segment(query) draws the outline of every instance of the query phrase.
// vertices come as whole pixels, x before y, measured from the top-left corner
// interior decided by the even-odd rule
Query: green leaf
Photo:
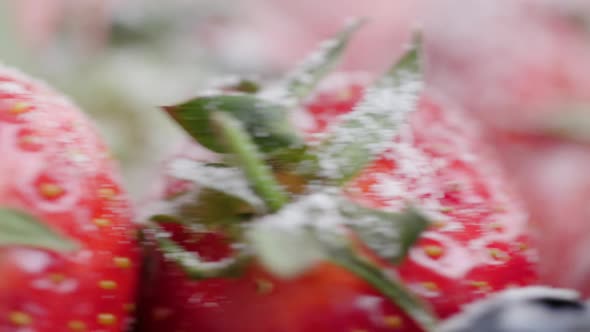
[[[268,268],[281,276],[296,275],[323,258],[327,257],[323,249],[329,242],[329,247],[346,246],[353,241],[345,230],[353,230],[363,243],[373,250],[375,254],[395,264],[400,263],[425,229],[430,225],[430,221],[417,210],[410,207],[398,213],[376,210],[364,207],[335,194],[321,192],[306,196],[286,206],[275,214],[266,216],[254,222],[251,229],[247,233],[257,253]]]
[[[354,230],[364,244],[373,250],[374,253],[394,264],[398,264],[405,258],[408,251],[415,243],[423,231],[427,229],[430,224],[430,220],[425,217],[414,208],[407,208],[403,211],[398,213],[372,209],[360,206],[352,202],[347,202],[341,206],[342,213],[347,218],[346,225]]]
[[[252,223],[246,235],[254,253],[261,263],[271,272],[284,278],[296,277],[322,261],[330,261],[341,266],[361,278],[374,287],[409,314],[426,331],[430,331],[436,320],[430,311],[408,290],[404,287],[402,282],[355,249],[354,241],[347,231],[347,227],[352,227],[364,235],[365,239],[374,240],[376,235],[365,233],[370,228],[375,226],[375,230],[389,234],[386,238],[393,242],[386,245],[398,248],[391,259],[398,261],[416,239],[427,223],[423,217],[413,209],[397,214],[376,211],[356,206],[350,207],[352,203],[332,193],[314,193],[288,205],[275,214],[267,216]],[[365,221],[371,225],[362,225]]]
[[[254,215],[264,214],[268,210],[264,201],[253,191],[242,170],[222,164],[207,164],[187,158],[179,158],[171,163],[168,170],[169,174],[176,178],[194,182],[197,184],[194,189],[161,202],[151,208],[158,213],[149,219],[159,224],[172,223],[183,224],[187,226],[211,230],[222,230],[227,233],[234,233],[238,236],[241,231],[239,223],[249,219]]]
[[[287,98],[291,99],[295,102],[302,100],[314,90],[317,84],[321,79],[332,71],[342,57],[342,55],[354,33],[367,21],[363,19],[355,19],[346,26],[345,28],[332,38],[322,42],[317,50],[308,56],[294,71],[287,75],[286,79],[280,85],[279,89],[284,90]]]
[[[285,206],[281,210],[274,214],[266,216],[251,223],[246,235],[256,255],[265,266],[270,271],[284,278],[293,277],[303,272],[318,262],[327,258],[322,242],[347,243],[346,231],[343,227],[343,219],[340,213],[338,200],[331,194],[321,192],[304,196],[298,200]]]
[[[180,158],[173,161],[169,168],[169,173],[176,178],[191,181],[195,183],[201,188],[207,188],[213,191],[217,191],[235,199],[240,200],[252,207],[252,210],[262,213],[265,208],[264,203],[251,188],[244,173],[241,169],[224,165],[219,165],[207,164],[187,158]],[[222,205],[216,207],[223,209]]]
[[[433,331],[437,324],[437,319],[434,313],[416,296],[408,289],[404,285],[402,281],[395,277],[394,273],[387,273],[387,271],[377,266],[369,260],[360,255],[350,248],[337,248],[330,250],[331,260],[365,281],[379,291],[382,295],[386,297],[399,307],[419,325],[423,331]]]
[[[357,105],[353,111],[343,116],[342,123],[331,131],[326,139],[319,147],[317,152],[321,174],[326,178],[341,184],[352,178],[378,155],[386,150],[401,126],[406,123],[409,113],[416,109],[418,96],[423,86],[419,57],[419,39],[411,46],[401,59],[393,66],[391,70],[367,91],[362,101]]]
[[[307,186],[315,181],[321,182],[317,175],[319,161],[309,146],[303,146],[296,148],[278,150],[267,156],[267,162],[271,167],[277,177],[286,188],[292,193],[301,194],[305,192],[310,188]]]
[[[283,278],[291,278],[300,274],[322,261],[330,261],[341,266],[365,281],[406,312],[426,331],[431,331],[437,322],[435,316],[426,305],[409,290],[395,276],[364,257],[358,252],[352,249],[350,243],[345,241],[344,237],[333,234],[330,240],[322,240],[308,232],[291,232],[284,230],[256,229],[258,231],[252,233],[250,239],[254,244],[254,251],[262,263],[273,273]]]
[[[9,208],[0,208],[0,246],[28,246],[51,250],[64,252],[76,250],[79,247],[69,239],[57,233],[49,228],[43,223],[27,213],[17,210]]]
[[[282,207],[287,202],[289,198],[275,178],[270,168],[265,164],[264,160],[261,156],[257,146],[248,134],[241,123],[229,114],[222,112],[216,112],[212,114],[212,125],[221,141],[231,153],[230,157],[234,159],[234,164],[238,167],[240,167],[254,192],[265,202],[269,210],[276,211]]]
[[[222,95],[198,97],[181,104],[163,108],[170,114],[174,120],[202,145],[216,152],[225,152],[225,146],[219,141],[219,137],[214,133],[211,124],[211,117],[213,113],[221,112],[229,114],[242,123],[245,129],[262,152],[266,153],[281,148],[303,145],[302,141],[290,124],[288,112],[283,106],[257,97],[253,95],[241,94],[239,95]]]

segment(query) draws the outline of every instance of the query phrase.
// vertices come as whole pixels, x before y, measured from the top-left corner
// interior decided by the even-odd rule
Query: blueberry
[[[486,299],[467,306],[463,312],[442,323],[436,332],[590,332],[590,311],[588,305],[582,301],[575,291],[556,289],[544,287],[528,287],[509,290],[492,296]]]

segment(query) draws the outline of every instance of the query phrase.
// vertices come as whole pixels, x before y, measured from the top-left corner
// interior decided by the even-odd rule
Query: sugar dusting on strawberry
[[[535,283],[535,251],[530,249],[525,231],[527,216],[493,159],[488,156],[491,152],[482,140],[476,123],[444,102],[437,102],[433,97],[422,97],[419,110],[385,153],[348,186],[349,195],[364,205],[397,211],[409,200],[419,204],[435,221],[435,225],[425,233],[400,267],[395,270],[389,265],[383,268],[400,275],[412,290],[431,303],[442,318],[457,312],[462,305],[504,288]],[[204,331],[314,331],[321,330],[344,331],[418,331],[416,327],[403,312],[358,278],[329,263],[323,263],[293,280],[281,280],[255,264],[237,279],[226,278],[194,281],[189,281],[175,265],[158,258],[152,287],[146,300],[149,304],[143,309],[144,328],[155,330],[174,327],[178,329],[199,328]],[[348,85],[324,89],[305,106],[307,122],[302,127],[325,128],[325,124],[338,121],[338,115],[346,113],[359,101],[364,84],[351,79]],[[182,243],[208,259],[219,259],[219,253],[226,251],[224,241],[174,227],[172,235],[183,237]]]
[[[413,42],[385,75],[370,85],[358,75],[344,73],[317,85],[330,71],[359,23],[354,21],[291,74],[267,88],[241,90],[240,84],[163,109],[198,142],[187,150],[206,148],[217,153],[215,161],[202,154],[188,158],[186,153],[171,158],[164,174],[158,207],[146,228],[149,251],[148,278],[144,280],[138,327],[143,331],[198,329],[202,331],[291,332],[322,331],[431,331],[437,326],[437,321],[458,312],[466,304],[503,289],[537,283],[536,252],[528,243],[526,212],[504,176],[478,122],[433,91],[423,89],[420,34],[416,34]]]
[[[436,223],[434,228],[424,233],[421,241],[410,251],[408,259],[400,268],[400,272],[407,281],[414,284],[416,290],[437,304],[441,314],[445,315],[457,311],[462,303],[472,300],[486,293],[519,284],[527,284],[535,281],[535,252],[528,249],[527,228],[528,216],[513,188],[508,184],[500,167],[494,159],[494,152],[484,141],[482,130],[477,123],[451,104],[432,97],[422,97],[419,111],[413,114],[409,128],[405,128],[390,149],[362,173],[349,188],[350,194],[366,204],[385,209],[399,210],[408,201],[413,201],[424,209]],[[488,274],[495,270],[503,270],[507,274],[498,273],[493,277]],[[453,301],[453,295],[463,299]],[[453,287],[454,291],[448,291],[447,287]]]
[[[589,292],[590,268],[586,254],[589,244],[588,210],[585,198],[590,188],[588,149],[590,64],[587,60],[590,53],[588,38],[588,4],[583,1],[537,1],[521,0],[509,2],[472,1],[464,4],[452,0],[439,8],[445,13],[457,12],[458,7],[447,7],[449,2],[461,7],[462,16],[460,20],[449,20],[437,13],[426,23],[430,38],[431,82],[451,95],[471,113],[475,114],[488,130],[501,162],[526,203],[535,231],[534,239],[540,251],[541,281],[550,285],[575,288],[587,296]],[[479,29],[469,29],[475,22]]]

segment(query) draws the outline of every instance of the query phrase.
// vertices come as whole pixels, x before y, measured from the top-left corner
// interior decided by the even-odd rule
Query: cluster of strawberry
[[[190,146],[167,161],[154,201],[141,209],[150,211],[142,224],[136,224],[108,152],[92,127],[75,106],[49,88],[10,69],[0,68],[0,324],[0,331],[164,331],[242,332],[529,331],[578,331],[590,329],[589,314],[574,292],[524,287],[534,285],[565,286],[588,292],[588,260],[584,256],[587,227],[580,226],[590,212],[585,204],[590,182],[579,169],[590,161],[583,122],[590,116],[582,104],[558,103],[554,93],[527,94],[522,103],[499,109],[473,101],[478,95],[445,93],[423,75],[422,41],[418,34],[401,58],[375,83],[358,74],[331,73],[361,21],[354,21],[285,77],[265,84],[247,79],[228,82],[184,103],[164,108],[192,138]],[[433,43],[426,53],[433,73],[448,60]],[[528,89],[563,89],[568,85],[541,79],[527,83]],[[551,68],[534,68],[537,77],[561,79]],[[469,71],[456,71],[469,92]],[[462,314],[465,305],[483,300]],[[494,298],[487,295],[513,289]],[[447,323],[438,322],[459,313]]]

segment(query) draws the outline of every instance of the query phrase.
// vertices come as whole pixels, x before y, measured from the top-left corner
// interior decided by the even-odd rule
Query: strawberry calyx
[[[366,23],[367,19],[354,19],[345,26],[345,28],[332,38],[321,43],[316,51],[312,53],[298,66],[290,73],[286,75],[284,80],[270,89],[281,93],[280,98],[284,100],[283,103],[288,104],[295,105],[305,99],[314,89],[322,78],[323,78],[335,68],[354,33],[358,30]]]
[[[416,34],[412,43],[404,55],[392,67],[385,75],[369,88],[355,109],[342,117],[342,122],[328,133],[328,137],[323,140],[320,144],[318,153],[322,175],[341,185],[351,179],[371,161],[378,155],[386,150],[388,146],[383,144],[393,138],[400,126],[405,123],[409,113],[415,110],[418,97],[423,85],[420,64],[420,35]]]
[[[410,206],[402,212],[396,213],[370,209],[348,199],[343,187],[374,159],[389,147],[389,143],[416,107],[418,96],[422,89],[419,41],[418,37],[401,59],[369,89],[357,107],[315,144],[307,144],[290,124],[289,111],[304,99],[335,65],[347,43],[362,21],[355,21],[333,39],[328,41],[299,68],[274,87],[255,93],[232,92],[198,97],[176,106],[165,107],[165,111],[201,145],[220,154],[221,163],[214,166],[187,159],[173,167],[179,178],[196,182],[196,191],[168,200],[168,211],[152,217],[155,242],[166,257],[175,262],[193,279],[234,276],[251,260],[259,262],[269,271],[284,278],[291,278],[304,272],[321,261],[329,260],[366,281],[403,309],[426,331],[431,330],[437,321],[428,308],[404,286],[400,280],[378,260],[397,265],[430,223],[419,210]],[[231,257],[210,263],[175,242],[162,226],[167,221],[211,231],[221,231],[233,240]]]
[[[259,98],[253,95],[237,93],[199,97],[182,104],[164,108],[173,118],[180,125],[203,146],[215,152],[224,153],[224,147],[216,136],[211,125],[211,119],[214,114],[223,112],[230,114],[243,124],[255,142],[263,152],[270,152],[281,147],[295,145],[300,143],[300,139],[288,122],[287,111],[283,106],[277,103]]]

